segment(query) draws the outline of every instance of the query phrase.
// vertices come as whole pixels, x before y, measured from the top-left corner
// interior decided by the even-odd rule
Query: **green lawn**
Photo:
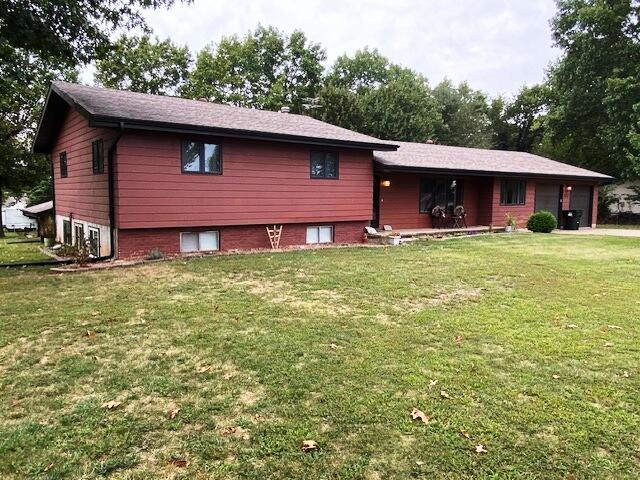
[[[387,249],[339,249],[204,258],[82,274],[55,275],[38,268],[0,272],[0,478],[100,478],[121,479],[174,478],[256,479],[515,478],[640,478],[640,240],[631,238],[524,235],[492,235],[437,241]],[[431,417],[428,425],[409,417],[414,407]],[[314,439],[320,449],[303,454],[301,441]],[[109,401],[120,402],[114,409],[103,407]],[[481,443],[487,453],[475,453]]]
[[[40,249],[41,243],[8,243],[25,239],[24,235],[19,233],[7,232],[5,234],[5,238],[0,238],[0,263],[13,263],[26,262],[51,259],[51,257],[44,254]]]

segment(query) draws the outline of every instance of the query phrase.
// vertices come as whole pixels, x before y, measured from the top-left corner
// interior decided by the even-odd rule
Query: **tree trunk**
[[[1,212],[0,213],[0,238],[4,238],[5,236],[4,229]],[[2,187],[1,178],[0,181],[0,209],[3,202]]]

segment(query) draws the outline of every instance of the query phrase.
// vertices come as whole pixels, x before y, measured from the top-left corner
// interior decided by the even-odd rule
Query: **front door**
[[[556,218],[559,221],[560,206],[562,191],[561,185],[555,184],[537,184],[536,186],[534,211],[537,212],[542,210],[551,212]]]
[[[591,226],[592,194],[592,186],[573,186],[571,193],[571,209],[582,210],[582,215],[580,223],[580,227],[587,227]]]
[[[380,212],[380,184],[381,180],[379,176],[374,176],[373,191],[373,212],[371,224],[372,228],[379,228]]]

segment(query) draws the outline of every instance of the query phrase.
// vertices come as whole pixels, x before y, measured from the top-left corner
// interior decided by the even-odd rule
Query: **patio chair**
[[[432,224],[433,228],[440,229],[446,227],[446,210],[442,207],[437,205],[431,210]]]
[[[453,218],[454,222],[453,224],[453,228],[467,228],[466,218],[467,214],[466,209],[461,205],[454,207],[453,214]]]

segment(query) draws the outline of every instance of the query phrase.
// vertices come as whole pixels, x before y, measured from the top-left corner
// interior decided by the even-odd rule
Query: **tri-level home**
[[[58,241],[74,245],[88,239],[96,257],[142,258],[154,250],[167,254],[269,248],[274,237],[267,230],[280,231],[279,246],[327,243],[356,243],[362,239],[366,225],[390,224],[395,229],[432,227],[431,211],[439,204],[446,211],[464,204],[471,225],[501,225],[508,211],[523,220],[535,210],[544,209],[556,213],[570,207],[585,210],[584,225],[594,225],[598,185],[610,177],[529,154],[383,141],[301,115],[242,108],[174,97],[149,95],[59,82],[52,83],[34,143],[34,151],[50,155],[54,185],[54,210]]]

